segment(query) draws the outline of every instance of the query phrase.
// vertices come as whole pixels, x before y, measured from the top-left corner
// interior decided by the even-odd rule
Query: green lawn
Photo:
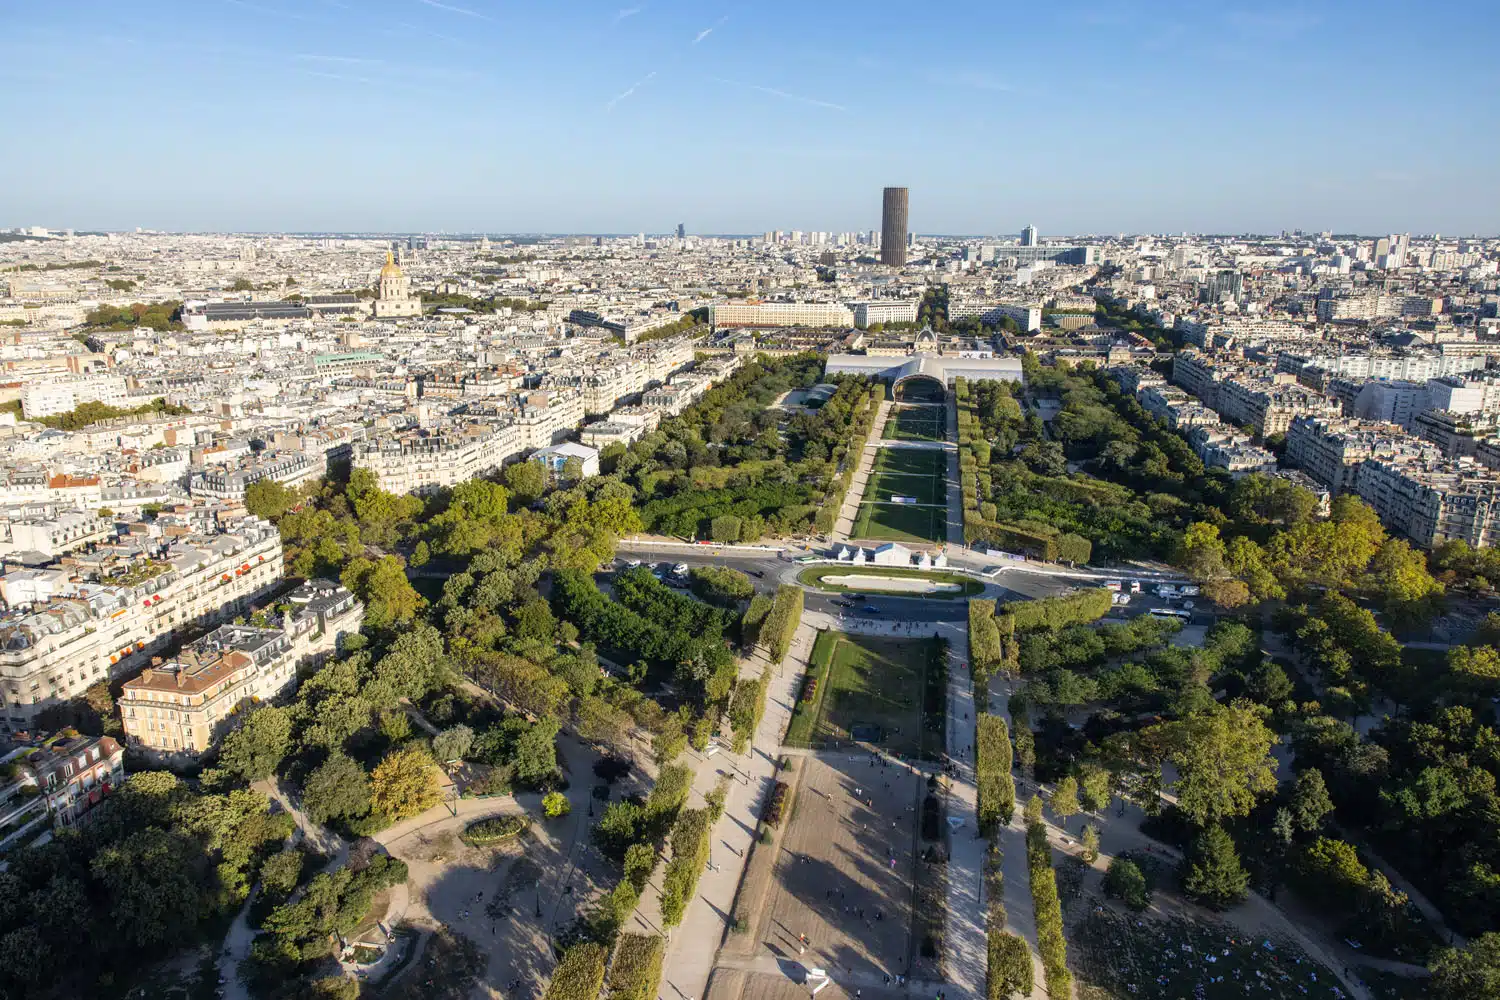
[[[937,507],[920,507],[907,505],[864,503],[861,507],[852,532],[852,538],[875,541],[920,542],[941,542],[946,540],[946,509]]]
[[[824,632],[817,639],[809,665],[809,677],[819,678],[815,703],[800,701],[787,734],[787,743],[850,743],[855,726],[878,726],[883,733],[877,745],[889,752],[910,756],[932,757],[941,752],[942,733],[925,733],[922,723],[922,693],[934,639],[897,639]]]
[[[946,540],[947,495],[946,454],[939,451],[893,448],[878,450],[853,528],[852,537],[862,539],[922,542]],[[892,496],[912,497],[915,504],[897,504],[889,502]]]
[[[889,415],[882,438],[889,440],[942,441],[946,436],[946,414],[944,408],[923,406],[896,406]]]
[[[877,566],[854,566],[848,563],[843,564],[819,566],[803,570],[797,577],[800,583],[832,592],[881,592],[879,587],[849,587],[825,581],[826,577],[853,575],[924,579],[942,583],[959,585],[962,590],[919,595],[924,599],[943,599],[971,597],[983,593],[984,583],[963,574],[938,570],[909,569]]]

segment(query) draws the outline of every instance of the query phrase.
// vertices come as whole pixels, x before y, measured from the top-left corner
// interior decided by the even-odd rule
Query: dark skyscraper
[[[677,224],[677,238],[681,239],[685,237],[685,224],[680,222]]]
[[[882,264],[897,267],[904,266],[906,258],[908,223],[908,189],[903,187],[886,187],[883,193],[883,204],[880,259]]]

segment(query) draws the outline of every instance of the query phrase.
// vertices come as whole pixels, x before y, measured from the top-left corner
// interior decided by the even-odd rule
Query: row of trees
[[[990,836],[999,824],[1009,822],[1014,812],[1015,800],[1015,787],[1011,772],[1013,760],[1008,728],[1003,717],[987,713],[982,713],[977,716],[976,751],[977,813],[980,830]]]

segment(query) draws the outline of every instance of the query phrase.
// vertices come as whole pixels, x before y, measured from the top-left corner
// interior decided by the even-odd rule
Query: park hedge
[[[1051,850],[1043,823],[1031,823],[1027,831],[1027,855],[1039,951],[1043,964],[1048,994],[1054,998],[1070,998],[1072,991],[1071,975],[1067,968],[1065,939],[1055,872],[1052,866]]]
[[[764,670],[755,681],[738,680],[734,689],[729,713],[733,734],[733,753],[744,753],[753,741],[755,733],[764,715],[769,679],[769,670]]]
[[[1025,941],[1019,936],[991,927],[988,937],[987,988],[987,1000],[1006,1000],[1013,995],[1030,996],[1034,988],[1034,974],[1030,950]]]
[[[1112,607],[1113,595],[1105,588],[1090,588],[1076,593],[1054,598],[1007,603],[1004,607],[1004,617],[1010,618],[1014,632],[1040,628],[1058,629],[1069,625],[1090,623],[1108,614]],[[1002,632],[1007,631],[1002,624]]]
[[[608,982],[611,1000],[656,1000],[661,980],[664,955],[664,939],[657,935],[622,934],[617,942],[613,961],[609,970]]]
[[[603,945],[592,941],[586,941],[574,945],[565,952],[554,971],[543,1000],[597,1000],[605,978],[605,966],[608,953]]]
[[[762,639],[768,647],[770,661],[779,664],[785,658],[801,620],[804,602],[804,591],[798,586],[784,583],[778,589],[771,609],[764,622],[760,633]]]
[[[987,835],[992,835],[999,824],[1009,822],[1014,812],[1015,800],[1015,786],[1011,775],[1012,753],[1007,724],[1002,717],[982,712],[977,718],[976,765],[979,827]]]
[[[695,894],[697,881],[708,860],[712,822],[707,808],[682,811],[670,836],[673,856],[664,873],[660,906],[663,927],[672,927],[680,924],[688,905]]]
[[[469,824],[462,833],[461,839],[472,846],[484,846],[513,838],[522,832],[529,823],[525,815],[508,815],[479,820]]]
[[[968,603],[969,626],[969,644],[973,680],[977,690],[986,689],[989,678],[1001,668],[1003,653],[1000,633],[995,621],[996,601],[986,599],[972,599]]]
[[[757,592],[751,599],[741,621],[741,641],[745,647],[752,648],[758,644],[764,623],[772,608],[772,599]]]

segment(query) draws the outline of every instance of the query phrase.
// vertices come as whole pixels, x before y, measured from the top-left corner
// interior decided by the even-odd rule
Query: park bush
[[[655,1000],[661,982],[664,953],[664,938],[656,935],[623,934],[619,938],[608,974],[609,1000]]]
[[[1110,864],[1103,882],[1104,891],[1109,897],[1119,899],[1128,907],[1137,911],[1145,910],[1150,905],[1151,893],[1149,884],[1140,867],[1133,861],[1127,858],[1117,857]]]
[[[987,994],[988,1000],[1004,1000],[1015,995],[1030,996],[1034,987],[1034,975],[1030,950],[1023,938],[992,926],[988,936],[988,957]]]
[[[1067,968],[1066,947],[1060,903],[1045,826],[1040,822],[1029,824],[1027,834],[1027,853],[1039,953],[1042,959],[1049,995],[1055,998],[1071,997],[1071,976]]]
[[[686,810],[681,813],[671,835],[672,857],[664,873],[660,904],[663,927],[672,927],[680,924],[688,905],[694,896],[698,879],[708,860],[712,824],[708,809]]]
[[[784,584],[778,588],[772,608],[765,621],[761,631],[761,638],[768,648],[768,656],[773,663],[780,663],[788,652],[795,633],[801,621],[804,601],[804,592],[800,586]]]
[[[481,846],[500,842],[516,837],[527,827],[528,821],[524,815],[508,815],[479,820],[468,825],[461,836],[462,841],[473,846]]]
[[[762,819],[765,824],[772,827],[778,826],[782,820],[789,788],[785,782],[776,781],[764,809]]]
[[[976,769],[978,800],[978,818],[980,829],[991,836],[998,825],[1009,822],[1014,812],[1015,800],[1015,786],[1011,775],[1012,751],[1006,724],[1002,717],[983,712],[977,719],[976,750]]]
[[[810,703],[815,701],[819,682],[819,678],[813,676],[805,677],[803,687],[801,700]]]
[[[749,576],[742,572],[725,567],[705,566],[691,568],[689,575],[690,589],[702,600],[727,607],[736,607],[740,601],[749,600],[755,592]]]
[[[1102,588],[1092,588],[1061,597],[1029,601],[1013,602],[1005,605],[1005,614],[1013,620],[1013,628],[1018,631],[1041,628],[1061,628],[1068,625],[1092,622],[1108,614],[1113,605],[1111,592]]]
[[[996,601],[986,599],[972,599],[968,603],[970,654],[973,681],[977,691],[985,689],[989,678],[1002,667],[1002,649],[1000,633],[995,621]]]
[[[596,1000],[603,985],[608,952],[603,945],[592,941],[584,941],[573,946],[566,951],[554,971],[543,1000]]]

